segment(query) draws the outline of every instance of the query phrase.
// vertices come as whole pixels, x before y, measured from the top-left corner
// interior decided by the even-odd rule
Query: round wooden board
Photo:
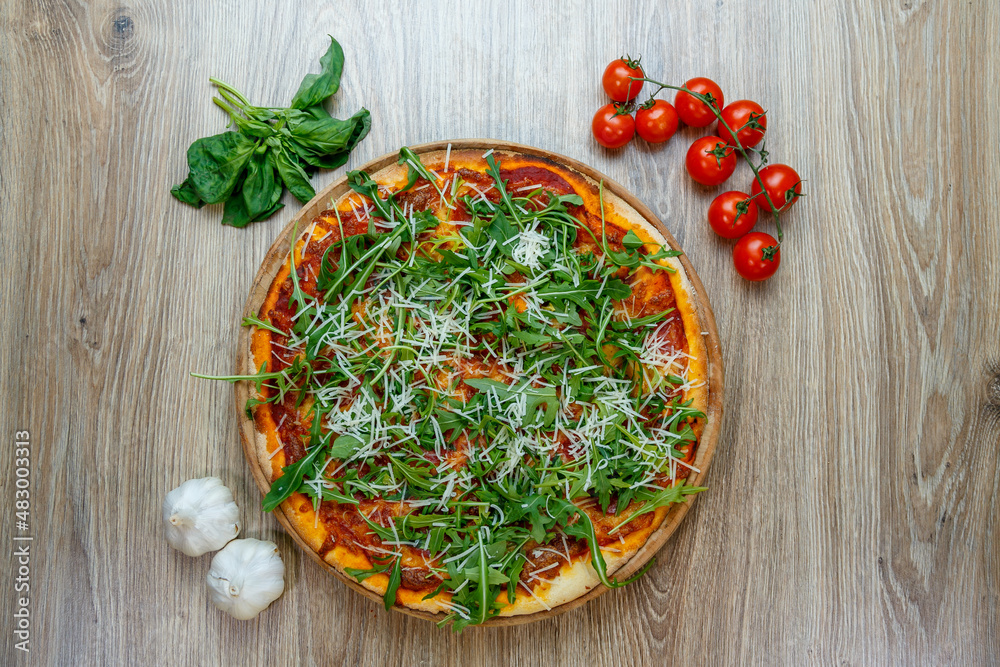
[[[687,256],[682,254],[679,259],[694,290],[698,314],[708,355],[708,396],[705,428],[700,439],[694,464],[700,471],[688,479],[693,486],[703,484],[719,437],[723,394],[724,371],[715,319],[705,290]],[[449,142],[445,141],[412,146],[412,150],[419,155],[448,149],[507,150],[548,159],[588,177],[595,184],[603,180],[605,192],[614,194],[637,212],[664,237],[673,249],[682,249],[660,220],[641,202],[621,185],[594,169],[573,159],[545,150],[509,142],[486,139],[463,139]],[[303,233],[312,220],[350,189],[345,175],[317,194],[285,227],[271,246],[257,274],[244,309],[244,316],[256,316],[275,276],[288,255],[295,226]],[[672,506],[661,524],[631,559],[615,572],[615,578],[624,579],[636,572],[650,560],[677,528],[697,496],[692,496],[685,502]],[[257,458],[254,421],[248,418],[244,409],[250,394],[250,382],[236,382],[234,394],[244,451],[257,484],[264,495],[272,484]],[[343,574],[320,557],[292,527],[282,504],[274,513],[279,522],[309,556],[355,591],[381,604],[383,598]],[[583,595],[550,610],[518,616],[493,618],[484,625],[516,625],[554,616],[578,607],[609,590],[599,585]],[[250,328],[241,326],[237,348],[236,374],[255,374],[250,347]],[[390,153],[376,159],[359,168],[370,174],[396,163],[399,153]],[[444,616],[397,606],[392,607],[398,611],[431,621],[440,621]]]

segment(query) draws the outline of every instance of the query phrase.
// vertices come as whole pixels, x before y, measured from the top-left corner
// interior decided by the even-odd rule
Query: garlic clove
[[[168,493],[163,502],[162,512],[166,537],[172,547],[190,556],[199,556],[210,551],[218,550],[238,535],[240,528],[238,507],[234,501],[232,493],[217,476],[188,480]]]
[[[284,565],[276,545],[272,542],[247,538],[232,541],[214,556],[206,580],[210,600],[220,609],[240,620],[248,620],[255,617],[281,595],[284,589]]]

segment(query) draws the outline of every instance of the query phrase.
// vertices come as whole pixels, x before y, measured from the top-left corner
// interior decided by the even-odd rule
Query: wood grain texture
[[[995,148],[1000,140],[1000,7],[995,1],[852,0],[689,3],[420,3],[196,2],[17,0],[0,3],[0,260],[8,276],[0,289],[0,381],[3,387],[0,545],[12,545],[13,433],[27,427],[33,442],[31,654],[16,652],[9,628],[15,601],[11,575],[0,586],[4,664],[589,664],[997,664],[1000,653],[1000,301],[1000,181]],[[630,189],[664,221],[690,256],[713,301],[727,370],[724,430],[704,494],[643,580],[557,618],[527,626],[448,632],[382,609],[341,585],[298,551],[272,518],[255,510],[259,497],[241,451],[229,386],[192,379],[188,372],[226,373],[232,365],[240,309],[263,254],[297,207],[243,231],[220,227],[218,206],[196,211],[172,201],[168,188],[183,177],[187,144],[224,126],[207,79],[216,74],[263,103],[285,103],[325,47],[328,32],[342,41],[347,57],[344,81],[330,111],[343,118],[365,104],[373,113],[373,131],[352,156],[349,168],[405,144],[487,135],[549,149],[593,165]],[[714,237],[702,218],[715,190],[694,186],[683,171],[683,153],[699,131],[684,128],[667,146],[603,151],[589,138],[589,118],[604,101],[598,81],[606,61],[624,52],[641,53],[648,72],[670,82],[705,74],[720,82],[729,99],[753,98],[769,109],[769,152],[807,177],[809,196],[787,214],[783,266],[767,285],[747,285],[731,270],[730,245]],[[244,535],[277,540],[288,567],[286,594],[255,622],[233,621],[208,604],[203,585],[210,558],[189,559],[168,548],[160,535],[159,506],[165,492],[189,477],[222,476],[243,508]],[[742,165],[731,183],[745,188],[750,174]],[[342,174],[319,174],[320,187]]]

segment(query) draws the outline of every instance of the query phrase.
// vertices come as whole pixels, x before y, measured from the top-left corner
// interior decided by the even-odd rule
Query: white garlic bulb
[[[211,568],[206,580],[211,601],[220,609],[240,620],[247,620],[255,617],[282,594],[284,587],[284,565],[276,545],[272,542],[249,538],[232,541],[212,558]]]
[[[199,556],[207,552],[217,550],[236,537],[240,529],[238,520],[239,509],[234,501],[232,493],[217,476],[188,480],[167,494],[162,507],[166,537],[171,546],[190,556]]]

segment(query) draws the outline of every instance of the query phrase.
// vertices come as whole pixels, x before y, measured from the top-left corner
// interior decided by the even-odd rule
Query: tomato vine
[[[778,249],[783,241],[783,232],[778,215],[792,205],[797,198],[805,196],[793,188],[786,197],[786,203],[782,206],[777,208],[772,198],[760,175],[760,170],[768,164],[768,152],[762,148],[744,147],[738,140],[733,143],[727,143],[724,148],[730,148],[737,152],[751,169],[755,179],[768,203],[770,209],[772,213],[777,233],[777,247],[765,249],[765,258],[770,259]],[[726,129],[731,139],[737,136],[739,131],[748,127],[760,127],[752,124],[756,122],[753,118],[741,127],[733,129],[724,118],[721,110],[717,109],[712,96],[699,93],[682,86],[676,86],[664,83],[648,77],[642,77],[641,82],[649,83],[660,87],[650,95],[651,99],[664,90],[669,89],[687,93],[705,104],[715,115],[720,125]],[[755,164],[748,153],[749,150],[760,157],[760,164]]]

